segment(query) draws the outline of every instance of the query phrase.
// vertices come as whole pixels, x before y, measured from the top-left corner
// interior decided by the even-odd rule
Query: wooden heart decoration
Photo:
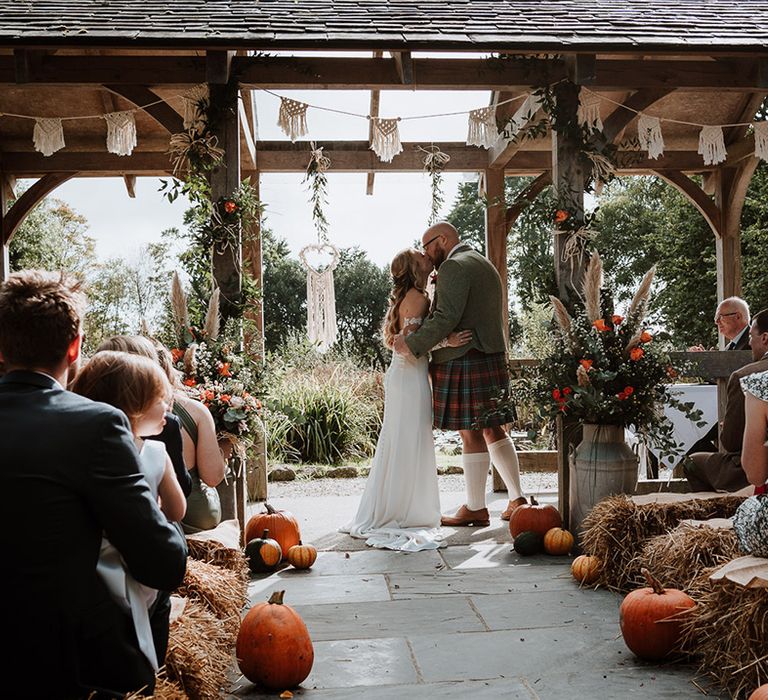
[[[310,244],[301,249],[299,253],[299,257],[305,268],[315,273],[319,273],[327,269],[335,269],[338,263],[339,255],[338,249],[334,246],[328,243],[322,244]]]

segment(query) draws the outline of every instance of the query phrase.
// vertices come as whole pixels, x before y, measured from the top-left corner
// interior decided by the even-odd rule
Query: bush
[[[372,455],[381,425],[383,409],[383,388],[381,374],[355,365],[349,358],[337,353],[320,354],[304,339],[295,336],[287,339],[278,352],[270,354],[265,375],[267,379],[265,420],[267,427],[269,459],[286,462],[306,462],[324,464],[337,464],[346,460],[363,458]]]

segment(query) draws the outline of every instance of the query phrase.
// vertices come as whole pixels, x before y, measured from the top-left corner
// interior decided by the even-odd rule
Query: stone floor
[[[293,512],[300,520],[303,538],[321,549],[316,565],[309,571],[284,570],[252,580],[249,590],[251,603],[266,600],[272,590],[285,589],[285,602],[299,610],[314,642],[315,660],[311,674],[293,696],[322,700],[364,697],[368,700],[414,696],[443,698],[608,699],[630,696],[648,698],[699,698],[702,694],[692,682],[694,670],[686,665],[651,665],[636,660],[623,644],[618,625],[619,596],[606,591],[579,588],[570,575],[570,558],[541,556],[523,558],[512,551],[508,530],[498,516],[507,501],[497,495],[488,495],[493,518],[490,528],[448,528],[447,546],[439,550],[408,554],[372,549],[335,530],[353,517],[359,496],[281,498],[272,505]],[[265,694],[241,677],[232,688],[234,696],[251,700],[276,697],[278,693]],[[463,501],[461,492],[441,493],[443,509],[447,513]],[[542,495],[543,500],[556,500],[552,493]]]

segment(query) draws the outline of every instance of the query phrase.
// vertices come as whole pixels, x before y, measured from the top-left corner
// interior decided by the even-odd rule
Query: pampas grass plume
[[[651,284],[654,278],[656,270],[655,264],[645,275],[642,280],[640,285],[631,302],[628,315],[635,323],[640,324],[644,318],[647,307]]]
[[[549,298],[553,307],[555,319],[556,319],[561,329],[565,334],[569,334],[571,331],[572,320],[567,310],[561,300],[551,295],[550,294]]]
[[[184,329],[189,327],[189,320],[187,304],[187,299],[182,287],[178,274],[174,272],[172,280],[171,291],[171,302],[173,315],[176,328],[179,338],[182,338]]]
[[[596,250],[592,255],[583,282],[584,302],[589,322],[593,322],[602,317],[600,297],[600,291],[603,281],[603,274],[602,263],[599,254]]]
[[[214,340],[218,338],[220,326],[219,315],[219,305],[220,291],[217,287],[213,293],[210,300],[209,305],[204,324],[204,333],[207,338]]]

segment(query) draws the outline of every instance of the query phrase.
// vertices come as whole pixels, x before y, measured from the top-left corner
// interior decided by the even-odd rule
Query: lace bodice
[[[768,401],[768,372],[759,372],[742,377],[740,381],[742,389],[752,394],[759,399],[764,401]]]
[[[423,317],[413,317],[409,318],[405,318],[403,322],[404,326],[415,325],[422,325],[423,321]]]

